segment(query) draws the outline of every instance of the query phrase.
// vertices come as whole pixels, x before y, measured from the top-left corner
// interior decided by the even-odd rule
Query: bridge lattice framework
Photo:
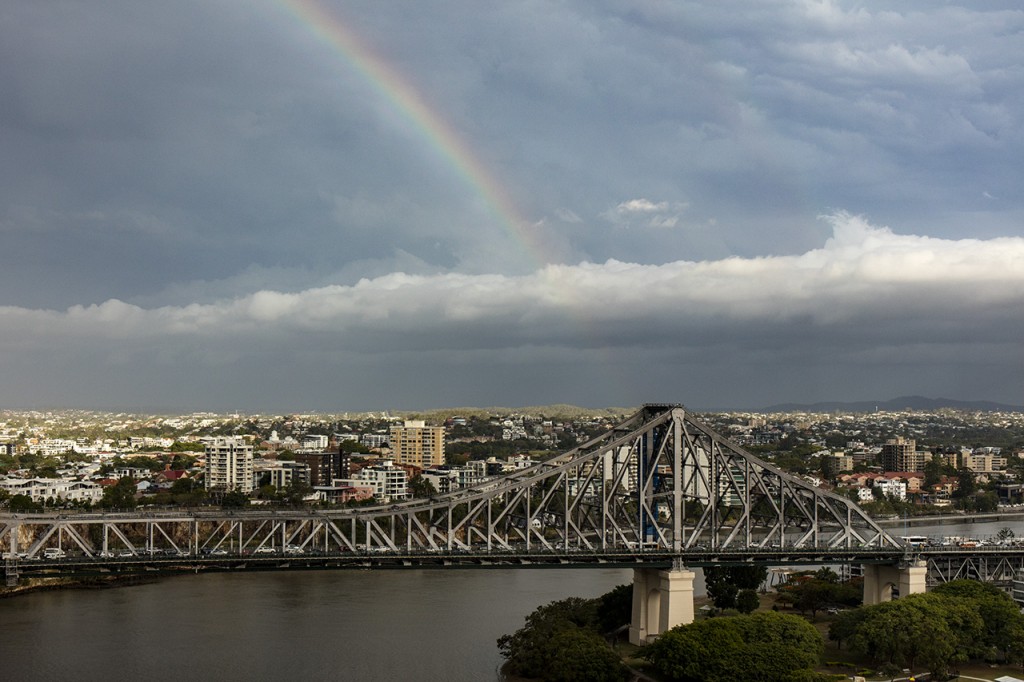
[[[695,419],[682,405],[647,405],[617,426],[579,446],[529,468],[431,498],[365,508],[290,513],[278,511],[94,514],[0,516],[0,545],[12,556],[36,557],[52,546],[68,547],[88,558],[105,558],[112,553],[151,554],[158,548],[193,555],[229,548],[234,552],[282,551],[289,547],[333,553],[499,553],[570,552],[601,553],[637,552],[648,554],[782,548],[799,549],[899,548],[899,544],[851,501],[820,489],[765,462]]]

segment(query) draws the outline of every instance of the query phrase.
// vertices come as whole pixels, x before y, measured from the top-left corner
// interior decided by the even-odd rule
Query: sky
[[[296,412],[570,404],[594,408],[670,401],[698,409],[751,409],[784,402],[885,399],[912,394],[1024,405],[1024,18],[1018,2],[783,0],[523,0],[512,2],[380,0],[50,0],[0,5],[0,407]]]

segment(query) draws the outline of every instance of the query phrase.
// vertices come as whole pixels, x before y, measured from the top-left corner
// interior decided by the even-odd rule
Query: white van
[[[61,559],[65,558],[66,554],[63,549],[57,548],[46,548],[43,553],[44,558],[49,560],[56,559]]]

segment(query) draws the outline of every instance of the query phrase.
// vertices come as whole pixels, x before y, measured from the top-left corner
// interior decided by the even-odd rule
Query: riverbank
[[[875,520],[880,526],[889,528],[926,526],[988,523],[994,523],[1004,521],[1019,521],[1024,519],[1024,509],[1015,509],[1003,511],[984,513],[955,513],[925,516],[913,516]]]
[[[6,587],[0,588],[0,599],[9,598],[40,592],[56,590],[94,590],[145,584],[156,582],[160,579],[152,576],[138,575],[128,575],[124,576],[98,576],[81,579],[65,578],[36,578],[26,579],[20,584],[14,587]]]

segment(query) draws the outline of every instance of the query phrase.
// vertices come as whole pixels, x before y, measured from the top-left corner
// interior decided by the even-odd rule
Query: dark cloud
[[[1014,3],[899,5],[794,0],[658,3],[635,0],[509,3],[310,1],[358,38],[358,55],[330,42],[331,25],[312,26],[285,2],[80,2],[10,3],[0,8],[0,230],[3,342],[0,401],[85,402],[97,394],[144,400],[160,389],[176,403],[195,400],[270,406],[345,395],[344,406],[388,405],[398,378],[416,370],[433,388],[393,397],[394,402],[635,402],[676,389],[684,376],[706,404],[753,404],[815,396],[875,395],[872,382],[913,383],[895,392],[958,392],[1014,401],[1011,379],[998,363],[1012,364],[1020,286],[1012,275],[1022,232],[1022,13]],[[381,60],[476,156],[476,171],[398,104],[391,84],[367,79],[366,59]],[[349,393],[336,391],[328,376],[345,377]],[[281,388],[273,395],[255,389],[264,381]],[[503,216],[500,195],[520,216]],[[747,394],[729,387],[754,378]]]

